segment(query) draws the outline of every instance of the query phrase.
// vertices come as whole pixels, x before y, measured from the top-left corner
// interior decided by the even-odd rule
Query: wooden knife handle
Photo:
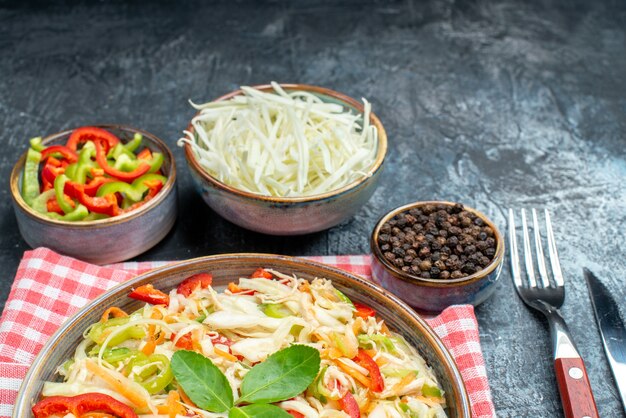
[[[598,412],[591,388],[586,369],[582,358],[559,358],[555,359],[555,369],[559,390],[564,412],[565,418],[599,418]]]

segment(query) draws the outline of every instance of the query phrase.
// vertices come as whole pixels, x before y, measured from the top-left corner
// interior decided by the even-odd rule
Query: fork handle
[[[598,418],[599,416],[585,366],[582,358],[577,357],[575,358],[556,358],[554,363],[558,386],[564,410],[564,414],[566,418]]]

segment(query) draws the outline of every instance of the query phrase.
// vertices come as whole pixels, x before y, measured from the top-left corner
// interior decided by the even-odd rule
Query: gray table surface
[[[551,209],[568,291],[563,311],[586,362],[600,413],[604,417],[624,416],[602,349],[580,269],[586,265],[600,275],[622,307],[626,309],[624,218],[626,159],[626,1],[479,1],[260,3],[256,2],[156,4],[106,2],[95,4],[0,3],[0,175],[5,179],[0,202],[0,307],[4,305],[22,253],[28,249],[15,224],[8,184],[9,171],[31,137],[94,123],[122,123],[142,128],[163,138],[173,149],[180,167],[179,188],[180,216],[172,234],[137,260],[172,260],[219,253],[256,251],[296,255],[368,253],[368,236],[377,219],[389,209],[412,201],[440,199],[462,202],[485,212],[504,229],[506,207]],[[367,97],[388,131],[390,148],[381,187],[352,220],[325,232],[299,237],[270,237],[242,230],[211,213],[194,190],[180,149],[174,144],[194,112],[186,100],[206,101],[244,85],[262,84],[272,80],[326,86],[358,98]],[[503,272],[495,295],[477,310],[482,345],[495,404],[500,417],[557,417],[562,415],[552,364],[547,326],[542,317],[528,310],[515,295],[508,266]]]

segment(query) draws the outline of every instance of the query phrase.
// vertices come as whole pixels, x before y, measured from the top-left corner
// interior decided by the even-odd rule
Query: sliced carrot
[[[167,403],[170,408],[169,414],[169,418],[176,418],[177,415],[182,415],[186,414],[186,409],[179,403],[180,399],[180,396],[178,392],[172,389],[168,394]]]
[[[371,383],[370,379],[358,371],[340,361],[335,360],[335,364],[341,369],[352,377],[358,381],[367,388],[370,388]]]
[[[440,405],[445,403],[445,400],[442,398],[427,397],[419,395],[411,395],[411,397],[422,402],[427,405],[431,406],[435,406]]]
[[[139,384],[127,378],[119,372],[102,367],[92,360],[85,360],[85,365],[88,370],[106,382],[110,386],[135,405],[140,408],[147,408],[148,406],[147,398],[149,398],[148,392]]]
[[[122,317],[127,317],[128,315],[126,312],[121,309],[117,307],[111,307],[104,311],[104,312],[101,317],[100,322],[106,322],[109,318],[111,315],[115,318]]]
[[[234,362],[238,361],[237,357],[216,347],[214,347],[214,353],[224,358]]]
[[[414,380],[415,380],[416,376],[415,373],[410,373],[405,376],[397,383],[393,386],[392,391],[396,392],[403,388]]]
[[[233,282],[230,282],[228,285],[228,290],[232,293],[239,293],[243,291],[238,285]]]
[[[198,407],[193,402],[179,386],[178,391],[178,392],[183,402],[188,405],[195,407]]]

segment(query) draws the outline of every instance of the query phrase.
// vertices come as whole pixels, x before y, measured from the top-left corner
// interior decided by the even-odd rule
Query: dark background
[[[295,255],[368,253],[368,236],[377,219],[389,209],[412,201],[440,199],[459,201],[485,212],[504,230],[507,207],[551,209],[568,291],[563,311],[587,364],[601,417],[616,417],[623,413],[606,362],[580,270],[587,265],[603,279],[624,310],[624,236],[626,100],[626,1],[502,1],[378,2],[276,2],[86,3],[0,3],[0,176],[3,180],[0,203],[0,299],[3,305],[22,254],[28,248],[16,227],[8,184],[10,170],[30,138],[82,125],[110,123],[128,124],[156,134],[170,144],[179,165],[179,220],[167,238],[137,260],[172,260],[219,253],[256,251]],[[175,144],[194,112],[186,100],[207,101],[242,86],[274,81],[320,85],[370,100],[388,132],[390,148],[381,185],[369,203],[351,220],[328,231],[301,237],[271,237],[244,231],[213,214],[194,190],[181,150]],[[477,309],[486,364],[499,417],[554,417],[562,414],[552,366],[548,331],[543,318],[527,309],[515,295],[507,265],[494,296]]]

